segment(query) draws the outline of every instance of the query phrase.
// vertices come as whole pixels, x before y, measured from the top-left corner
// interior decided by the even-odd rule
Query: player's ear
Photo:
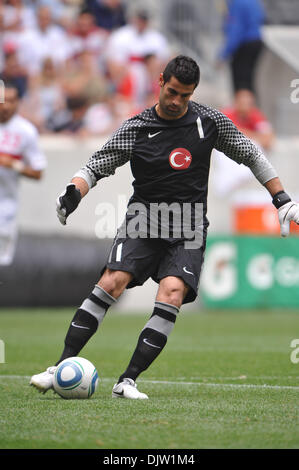
[[[162,73],[161,71],[159,78],[159,86],[162,87],[163,87],[164,83],[163,71]]]

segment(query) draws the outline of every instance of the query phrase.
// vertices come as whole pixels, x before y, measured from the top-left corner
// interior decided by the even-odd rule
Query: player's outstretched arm
[[[86,181],[82,178],[78,177],[74,177],[71,181],[67,186],[64,192],[57,198],[56,203],[56,209],[58,218],[62,225],[66,225],[66,221],[68,216],[77,208],[81,200],[89,191],[89,187]]]
[[[299,204],[291,200],[289,196],[284,190],[282,185],[278,177],[272,179],[265,183],[265,186],[273,198],[272,201],[274,205],[278,211],[278,216],[281,229],[281,236],[284,237],[288,236],[290,231],[290,222],[293,221],[299,225]]]
[[[213,116],[215,120],[218,132],[218,137],[215,148],[225,154],[230,158],[238,163],[242,163],[250,168],[254,175],[261,184],[264,185],[271,195],[273,204],[278,210],[278,216],[281,229],[281,235],[284,237],[289,236],[290,222],[293,221],[299,225],[299,204],[293,201],[285,191],[277,175],[276,171],[266,157],[254,143],[238,130],[231,120],[221,113],[214,111]]]
[[[76,209],[80,202],[82,197],[86,195],[91,188],[95,186],[100,179],[114,174],[116,169],[130,160],[135,143],[136,137],[141,128],[141,124],[140,120],[131,118],[123,123],[123,124],[112,136],[101,149],[95,152],[88,161],[86,166],[80,169],[74,176],[64,192],[57,198],[56,205],[58,218],[63,225],[66,225],[67,217]]]

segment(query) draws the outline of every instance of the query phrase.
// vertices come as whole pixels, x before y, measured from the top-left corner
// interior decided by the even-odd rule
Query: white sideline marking
[[[142,380],[142,382],[170,385],[192,385],[212,387],[218,387],[223,388],[227,387],[230,388],[247,388],[268,389],[272,389],[285,390],[285,389],[298,390],[299,392],[299,386],[284,386],[280,385],[254,384],[233,384],[200,382],[186,382],[164,381]]]
[[[165,381],[140,379],[140,382],[145,383],[157,384],[170,385],[184,385],[182,386],[190,385],[211,387],[228,388],[234,388],[245,389],[249,388],[260,389],[265,389],[288,390],[299,390],[299,386],[274,385],[262,384],[242,384],[220,383],[198,382]],[[32,376],[18,375],[0,375],[0,379],[20,379],[29,380]],[[100,378],[100,381],[106,382],[115,381],[115,378],[109,378]]]

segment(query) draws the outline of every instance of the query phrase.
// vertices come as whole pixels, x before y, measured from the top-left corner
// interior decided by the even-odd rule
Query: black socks
[[[65,346],[62,354],[56,365],[68,357],[77,356],[81,350],[97,330],[98,327],[103,320],[108,309],[116,300],[103,289],[100,286],[96,285],[94,289],[87,299],[86,298],[75,314],[65,338]]]
[[[135,381],[142,371],[146,370],[162,351],[166,344],[168,337],[174,326],[179,309],[175,306],[162,302],[156,301],[153,313],[140,334],[137,345],[127,368],[123,374],[119,377],[119,383],[125,378],[130,378]],[[65,338],[65,346],[62,354],[56,365],[68,357],[77,356],[82,349],[97,330],[98,327],[103,320],[108,309],[116,300],[97,284],[89,297],[85,300],[75,314]]]
[[[179,309],[175,306],[162,302],[156,301],[154,310],[151,317],[140,334],[137,345],[126,371],[119,377],[118,383],[123,381],[124,378],[131,378],[135,381],[139,374],[143,371],[147,369],[160,353],[166,344],[169,335],[173,328]]]

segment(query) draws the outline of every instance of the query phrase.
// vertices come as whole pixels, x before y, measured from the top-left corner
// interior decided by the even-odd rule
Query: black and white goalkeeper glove
[[[64,192],[57,198],[56,203],[56,207],[57,215],[62,225],[66,225],[67,218],[71,213],[75,211],[81,200],[81,194],[74,184],[70,183],[72,184],[68,184]]]
[[[278,209],[278,215],[281,231],[281,236],[284,237],[288,236],[290,231],[290,222],[293,221],[299,225],[299,204],[291,200],[289,196],[283,191],[278,192],[273,198],[273,202],[274,206]]]

